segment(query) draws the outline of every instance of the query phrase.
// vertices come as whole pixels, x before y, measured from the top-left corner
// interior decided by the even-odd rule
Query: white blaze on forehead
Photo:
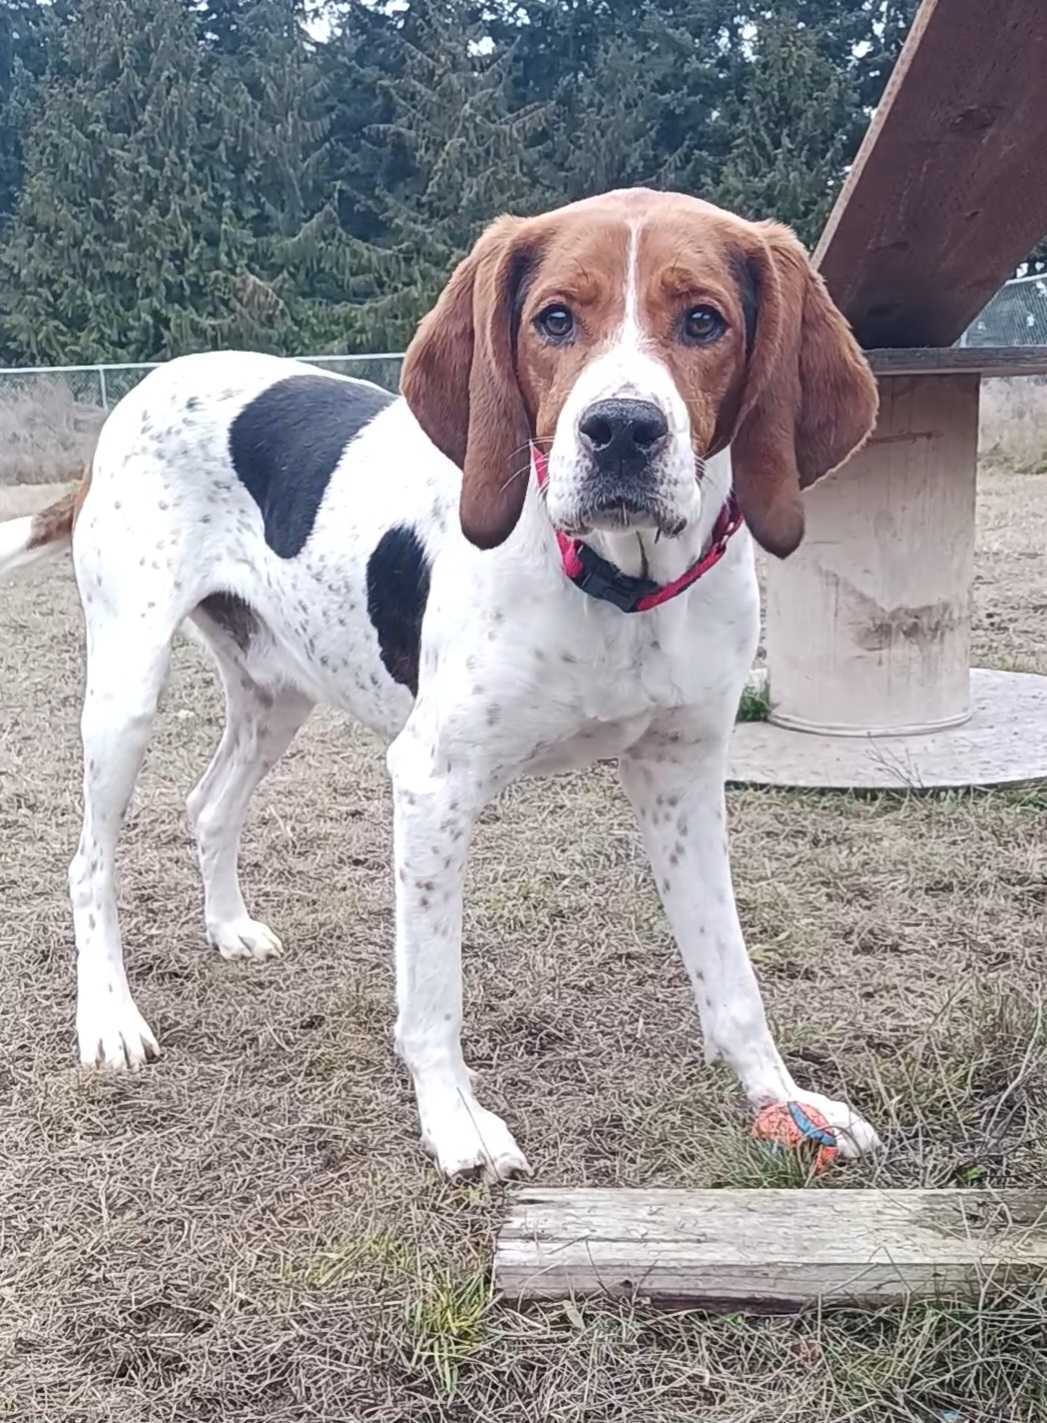
[[[575,430],[586,408],[598,400],[621,398],[646,400],[656,405],[666,417],[671,437],[690,441],[690,425],[688,412],[667,364],[656,356],[650,333],[645,331],[640,308],[641,289],[640,244],[642,221],[628,222],[628,244],[624,275],[623,322],[607,343],[584,367],[564,405],[557,423],[557,438]]]
[[[649,401],[663,413],[669,430],[666,446],[655,456],[649,471],[651,495],[655,496],[669,526],[694,523],[702,506],[699,486],[696,479],[689,412],[668,364],[662,357],[654,333],[645,329],[643,303],[645,276],[642,259],[642,220],[629,222],[621,324],[581,370],[559,414],[548,460],[549,479],[546,508],[556,526],[574,528],[585,526],[582,515],[594,475],[592,450],[580,435],[580,423],[588,409],[598,401],[617,399]]]
[[[629,225],[629,238],[626,268],[626,285],[622,336],[632,336],[639,345],[641,335],[638,314],[638,224],[632,221]]]

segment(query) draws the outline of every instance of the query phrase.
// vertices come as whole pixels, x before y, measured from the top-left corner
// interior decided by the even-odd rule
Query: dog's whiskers
[[[526,474],[530,473],[530,461],[522,466],[510,475],[506,481],[501,486],[499,492],[502,493],[517,479]]]
[[[509,452],[508,458],[511,459],[516,455],[522,452],[527,451],[533,446],[539,447],[544,445],[551,446],[554,442],[555,437],[551,436],[541,437],[535,436],[515,448]]]

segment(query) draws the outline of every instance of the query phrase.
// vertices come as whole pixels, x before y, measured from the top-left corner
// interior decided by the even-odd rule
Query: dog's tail
[[[32,515],[0,522],[0,578],[19,569],[66,551],[71,541],[73,526],[88,486],[87,472],[76,486],[51,505]]]

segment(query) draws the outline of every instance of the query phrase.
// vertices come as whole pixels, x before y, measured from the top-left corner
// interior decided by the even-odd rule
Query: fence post
[[[98,371],[100,387],[101,401],[103,407],[108,413],[108,396],[105,370],[103,366],[98,366]]]

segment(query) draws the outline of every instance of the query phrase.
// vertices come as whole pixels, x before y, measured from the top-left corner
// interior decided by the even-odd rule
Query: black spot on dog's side
[[[429,591],[430,565],[423,546],[413,528],[399,524],[385,533],[372,553],[367,565],[367,600],[368,614],[378,636],[381,659],[391,677],[417,695],[421,628]]]
[[[364,382],[334,379],[321,375],[298,375],[285,378],[268,388],[242,409],[230,426],[230,454],[236,473],[262,512],[266,542],[281,558],[295,557],[307,542],[331,475],[348,444],[396,397]]]
[[[258,621],[250,605],[232,593],[218,592],[203,599],[198,606],[198,611],[202,612],[230,635],[242,652],[246,651],[258,627]]]

